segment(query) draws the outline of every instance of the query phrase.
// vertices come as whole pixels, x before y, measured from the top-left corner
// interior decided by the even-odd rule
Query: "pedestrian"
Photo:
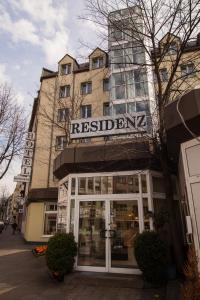
[[[4,230],[7,230],[7,228],[9,224],[9,219],[7,218],[4,223]]]
[[[4,222],[0,220],[0,234],[1,234],[4,228]]]
[[[12,228],[12,233],[14,236],[17,228],[16,217],[16,216],[13,217]]]

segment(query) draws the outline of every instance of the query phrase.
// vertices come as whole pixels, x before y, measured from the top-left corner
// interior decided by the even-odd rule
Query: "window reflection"
[[[149,212],[148,203],[148,199],[146,198],[144,198],[142,199],[143,203],[143,207],[144,223],[144,229],[146,230],[150,230],[150,219]]]

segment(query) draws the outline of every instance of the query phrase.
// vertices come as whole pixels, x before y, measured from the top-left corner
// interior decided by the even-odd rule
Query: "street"
[[[120,275],[80,272],[75,272],[67,276],[66,277],[64,283],[59,283],[55,281],[50,277],[45,264],[45,258],[41,257],[37,258],[32,255],[31,250],[33,246],[25,244],[20,234],[12,235],[10,226],[9,228],[0,235],[0,299],[5,300],[39,300],[44,299],[75,300],[113,300],[111,299],[120,300],[132,300],[130,299],[139,300],[165,299],[165,288],[157,290],[158,289],[143,288],[143,282],[140,276]]]

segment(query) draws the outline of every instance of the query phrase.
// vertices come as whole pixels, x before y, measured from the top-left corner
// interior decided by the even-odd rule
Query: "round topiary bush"
[[[48,247],[46,253],[46,262],[48,267],[52,273],[54,277],[61,281],[63,280],[65,275],[69,273],[73,270],[74,261],[75,261],[74,257],[76,256],[77,251],[77,247],[73,234],[69,233],[70,234],[63,233],[59,233],[52,237],[51,237],[48,243]]]
[[[161,284],[166,278],[167,256],[167,251],[166,244],[162,241],[157,233],[153,231],[145,231],[137,236],[134,244],[135,254],[136,260],[140,269],[143,273],[144,279],[153,284]]]

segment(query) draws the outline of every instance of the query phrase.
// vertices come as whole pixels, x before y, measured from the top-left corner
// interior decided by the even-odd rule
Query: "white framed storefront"
[[[196,250],[197,256],[200,257],[200,196],[200,137],[181,144],[181,153],[179,163],[179,177],[182,200],[183,226],[185,230],[186,238],[186,242],[190,245],[193,241]],[[199,264],[199,270],[200,268],[200,262]]]
[[[62,179],[59,183],[58,216],[58,230],[69,232],[73,232],[76,241],[78,245],[78,255],[76,260],[75,269],[82,271],[110,272],[115,273],[140,274],[135,259],[133,245],[136,234],[145,230],[153,230],[153,225],[152,212],[154,211],[153,202],[153,197],[161,201],[165,200],[165,195],[162,188],[155,192],[154,191],[152,176],[160,180],[162,177],[161,173],[148,170],[137,170],[135,171],[89,173],[71,174]]]

